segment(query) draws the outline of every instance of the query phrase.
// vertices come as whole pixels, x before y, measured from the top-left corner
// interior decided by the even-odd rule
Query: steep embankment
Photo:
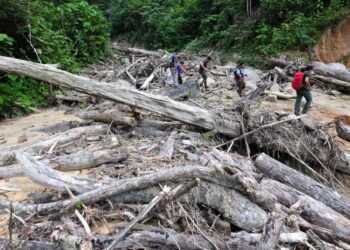
[[[318,43],[316,47],[316,54],[320,61],[327,63],[334,62],[340,60],[346,56],[345,63],[348,68],[350,68],[350,56],[349,58],[350,52],[350,16],[345,17],[340,23],[327,30]]]

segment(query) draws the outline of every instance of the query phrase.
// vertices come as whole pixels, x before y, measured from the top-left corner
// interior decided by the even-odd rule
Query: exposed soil
[[[350,54],[350,17],[346,17],[338,24],[327,30],[321,38],[316,47],[316,53],[319,60],[326,63],[335,62],[341,59],[346,56]],[[350,60],[348,57],[345,62],[344,62],[349,69],[350,67]]]

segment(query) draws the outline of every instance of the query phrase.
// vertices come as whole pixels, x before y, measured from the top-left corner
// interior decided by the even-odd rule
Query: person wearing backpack
[[[241,98],[243,94],[243,90],[244,90],[246,86],[244,78],[246,76],[245,71],[245,67],[244,63],[240,63],[237,69],[235,70],[234,71],[234,77],[236,84],[238,88],[237,92]]]
[[[208,65],[211,61],[211,57],[209,56],[200,64],[199,71],[199,72],[203,79],[203,82],[201,85],[204,84],[205,90],[207,91],[209,89],[207,85],[207,76],[206,72],[210,69],[208,69]]]
[[[311,95],[312,88],[311,81],[310,81],[312,74],[313,66],[311,65],[307,65],[305,71],[303,72],[296,72],[293,79],[292,86],[296,91],[297,95],[295,103],[295,109],[294,111],[295,115],[300,116],[300,109],[301,103],[303,96],[306,100],[306,102],[303,108],[302,113],[303,114],[307,114],[308,110],[309,110],[312,103],[312,93]]]
[[[177,86],[178,84],[178,80],[176,75],[176,71],[177,57],[179,53],[179,49],[176,48],[173,54],[169,57],[168,62],[171,73],[174,86]]]

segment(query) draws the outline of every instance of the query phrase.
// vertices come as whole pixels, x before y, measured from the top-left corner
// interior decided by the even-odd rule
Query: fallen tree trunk
[[[140,87],[141,91],[142,90],[148,89],[149,85],[153,80],[156,74],[157,74],[160,69],[160,67],[157,67],[151,74],[144,82]]]
[[[316,75],[312,77],[315,78],[324,82],[333,84],[339,86],[339,87],[350,88],[350,82],[347,82],[332,78],[319,75]]]
[[[336,124],[336,128],[338,136],[343,139],[349,142],[350,142],[350,127],[345,125],[342,121],[338,120],[335,124]]]
[[[263,180],[261,183],[261,187],[265,189],[276,197],[280,203],[288,207],[293,207],[293,210],[301,211],[301,216],[310,223],[330,230],[341,239],[349,243],[350,239],[347,235],[350,235],[350,220],[345,217],[341,214],[330,208],[324,204],[318,201],[291,187],[274,180]]]
[[[220,212],[224,218],[232,224],[244,230],[251,232],[256,232],[262,230],[267,220],[267,216],[266,212],[257,205],[249,200],[244,196],[237,192],[238,191],[228,189],[214,184],[206,183],[201,183],[198,190],[198,202],[214,209]]]
[[[119,87],[108,83],[103,83],[84,77],[75,75],[62,70],[55,69],[49,66],[12,58],[0,56],[0,70],[5,72],[24,75],[56,85],[72,89],[92,95],[123,103],[136,107],[145,109],[175,120],[181,121],[185,123],[201,127],[208,130],[215,130],[220,133],[234,137],[240,135],[240,122],[226,120],[217,116],[211,114],[206,110],[174,101],[167,97],[142,92],[132,89]]]
[[[296,95],[290,95],[279,92],[274,92],[265,90],[264,93],[266,95],[273,95],[277,96],[278,99],[288,100],[289,99],[295,99],[296,97]]]
[[[162,170],[152,174],[136,178],[127,179],[108,185],[102,187],[77,196],[71,199],[54,202],[43,204],[25,204],[18,202],[12,202],[13,209],[16,211],[23,213],[31,213],[35,212],[44,213],[53,213],[66,211],[74,207],[76,204],[81,202],[87,205],[107,198],[112,196],[117,195],[135,190],[139,190],[156,185],[162,182],[172,181],[176,179],[199,178],[214,176],[217,170],[213,168],[194,166],[190,166],[188,167],[180,167]],[[0,202],[0,209],[8,208],[12,201],[2,199]]]
[[[86,136],[90,136],[99,135],[105,133],[107,129],[107,125],[103,124],[104,125],[99,125],[83,127],[74,128],[69,130],[52,136],[45,140],[37,142],[31,142],[24,144],[19,145],[6,148],[0,151],[0,166],[8,165],[12,163],[14,159],[14,152],[18,150],[26,151],[28,153],[33,153],[31,154],[42,152],[48,149],[55,144],[57,145],[62,144],[76,140],[77,140]]]
[[[16,152],[16,158],[22,168],[23,172],[29,179],[46,187],[61,191],[65,191],[67,186],[71,190],[72,190],[78,193],[84,193],[101,187],[104,184],[95,180],[90,179],[72,175],[60,172],[56,170],[52,169],[43,163],[35,160],[27,153]]]
[[[325,186],[309,177],[293,169],[274,159],[263,153],[259,155],[255,161],[257,166],[260,171],[264,173],[268,176],[274,179],[293,187],[301,192],[302,192],[321,202],[327,206],[344,215],[349,219],[350,217],[350,201],[345,198],[338,193],[334,190],[330,188]]]
[[[137,54],[145,55],[149,56],[162,57],[164,53],[152,51],[147,50],[143,49],[135,48],[126,47],[122,46],[117,43],[112,43],[112,48],[117,50],[120,51],[128,53]]]
[[[74,114],[83,119],[89,119],[100,122],[109,123],[113,122],[114,123],[118,125],[124,125],[128,126],[133,127],[137,126],[137,122],[135,118],[128,116],[117,110],[109,110],[103,111],[94,110],[90,111],[79,111]]]
[[[61,250],[61,247],[54,243],[48,242],[20,240],[11,240],[11,241],[8,239],[0,238],[0,244],[1,248],[0,249],[7,249],[26,250]]]
[[[331,77],[341,81],[344,81],[350,84],[350,72],[347,70],[336,69],[329,67],[325,64],[318,62],[314,62],[313,64],[315,73],[327,77]]]
[[[115,163],[123,161],[128,158],[128,153],[124,149],[120,148],[103,148],[92,151],[88,151],[84,150],[68,155],[58,156],[51,159],[46,159],[40,160],[44,163],[55,169],[63,171],[70,171],[79,170],[83,169],[96,167],[108,163]],[[22,168],[19,164],[16,164],[8,166],[0,167],[0,179],[6,179],[10,178],[24,175]]]

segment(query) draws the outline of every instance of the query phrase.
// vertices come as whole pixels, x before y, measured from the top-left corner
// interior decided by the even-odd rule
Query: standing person
[[[182,82],[183,84],[182,75],[180,74],[184,73],[185,69],[183,60],[182,62],[181,60],[180,65],[177,66],[178,82],[181,86]]]
[[[312,88],[310,78],[311,80],[312,72],[314,67],[311,65],[307,65],[305,71],[306,72],[298,72],[294,75],[294,79],[292,85],[292,86],[296,91],[297,95],[295,103],[295,112],[294,110],[295,115],[299,116],[300,115],[301,101],[304,96],[306,100],[306,102],[301,113],[306,115],[311,106],[312,102],[312,93],[311,95]]]
[[[179,49],[175,49],[175,51],[174,52],[170,58],[170,60],[169,65],[172,76],[172,78],[174,86],[177,86],[178,85],[178,81],[176,80],[178,80],[176,76],[176,71],[177,57],[179,53]]]
[[[211,57],[209,55],[200,65],[199,72],[200,74],[203,78],[203,83],[206,91],[207,89],[208,91],[207,80],[207,76],[206,72],[210,69],[208,69],[208,65],[211,61]],[[201,85],[202,87],[202,84]]]
[[[246,76],[245,71],[245,67],[244,63],[240,63],[238,67],[234,72],[234,76],[236,84],[238,88],[237,93],[238,91],[239,96],[242,97],[243,93],[244,88],[245,90],[246,85],[244,77]]]

